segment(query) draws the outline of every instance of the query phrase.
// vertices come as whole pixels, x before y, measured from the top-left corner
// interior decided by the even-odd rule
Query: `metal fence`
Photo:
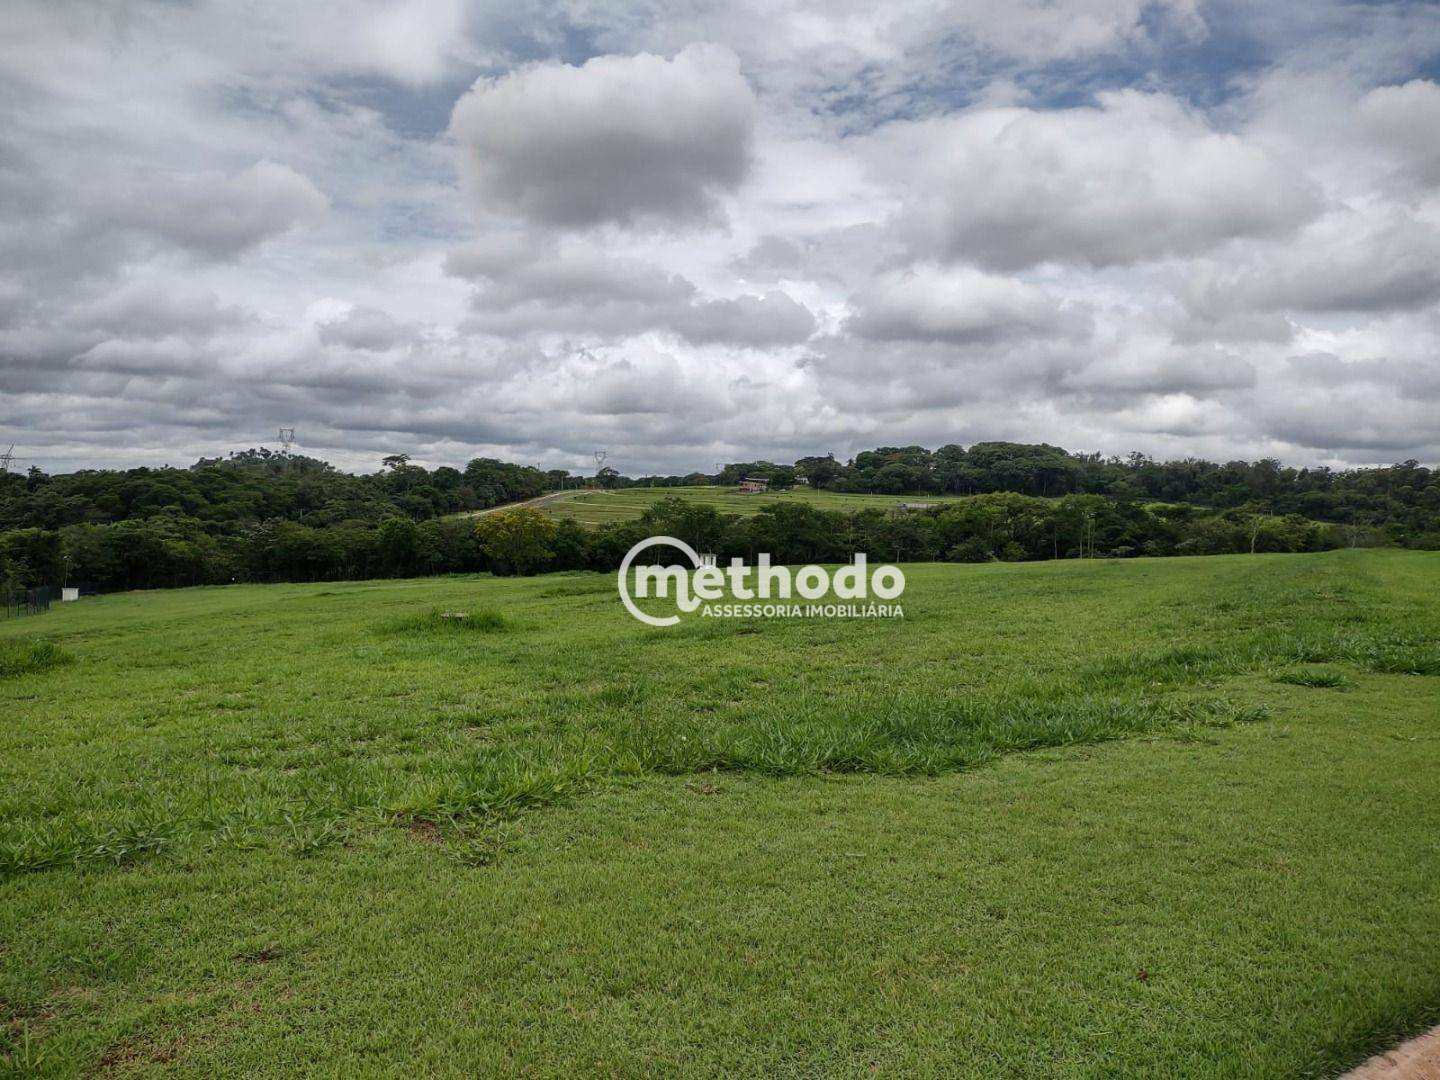
[[[0,593],[0,618],[9,618],[42,613],[49,610],[51,602],[51,591],[49,587],[42,586],[35,588],[19,590],[9,593]]]

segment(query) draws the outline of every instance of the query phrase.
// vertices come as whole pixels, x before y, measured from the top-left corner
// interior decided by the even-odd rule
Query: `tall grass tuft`
[[[935,775],[978,767],[1005,753],[1097,743],[1136,735],[1224,727],[1265,718],[1264,707],[1240,705],[1223,698],[1158,700],[1132,695],[1106,697],[1024,698],[976,698],[939,707],[929,699],[889,701],[878,699],[842,710],[820,705],[798,709],[791,705],[788,716],[757,717],[749,723],[719,728],[696,723],[675,724],[672,717],[654,722],[631,716],[612,720],[611,732],[639,771],[678,775],[714,770],[755,772],[773,776],[792,776],[834,771],[898,776]]]
[[[1307,667],[1280,671],[1272,677],[1278,683],[1315,688],[1343,689],[1353,686],[1353,681],[1342,672],[1332,668],[1316,667]]]
[[[389,635],[412,635],[416,636],[488,634],[503,633],[511,630],[514,626],[502,613],[490,610],[474,611],[435,608],[425,612],[409,615],[394,621],[383,627],[383,632]]]
[[[412,792],[390,807],[390,811],[432,821],[470,817],[505,819],[535,807],[553,805],[578,792],[602,772],[609,771],[601,755],[580,749],[556,747],[546,751],[505,748],[483,751],[458,769],[428,781],[423,789]]]
[[[0,678],[7,678],[49,670],[72,661],[71,655],[52,642],[41,640],[0,640]]]

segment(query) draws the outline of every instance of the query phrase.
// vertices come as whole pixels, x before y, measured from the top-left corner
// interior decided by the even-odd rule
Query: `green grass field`
[[[735,487],[699,486],[660,488],[630,488],[613,491],[586,492],[547,503],[543,507],[546,513],[559,518],[570,518],[588,526],[638,518],[652,504],[663,498],[676,498],[702,505],[712,506],[721,513],[745,516],[754,514],[767,505],[788,502],[802,502],[821,509],[851,512],[870,508],[891,509],[903,503],[935,504],[956,499],[960,496],[900,496],[838,493],[801,487],[786,491],[757,494],[740,494]]]
[[[194,589],[94,598],[0,627],[0,1070],[26,1074],[603,1075],[1329,1076],[1440,1017],[1440,556],[1395,552],[909,567],[904,620],[696,622],[650,630],[622,613],[610,574]]]

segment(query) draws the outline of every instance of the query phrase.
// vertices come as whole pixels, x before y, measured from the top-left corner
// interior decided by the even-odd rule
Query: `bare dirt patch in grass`
[[[1440,1080],[1440,1025],[1433,1029],[1387,1052],[1374,1056],[1355,1069],[1345,1074],[1342,1080]]]

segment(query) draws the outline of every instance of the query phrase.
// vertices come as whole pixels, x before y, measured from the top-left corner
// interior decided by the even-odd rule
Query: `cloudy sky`
[[[1435,2],[1128,0],[736,0],[559,0],[265,2],[261,0],[6,0],[0,13],[0,443],[50,472],[90,465],[188,464],[200,455],[274,442],[277,426],[296,427],[300,450],[367,471],[387,452],[456,465],[477,454],[578,469],[602,446],[621,472],[708,470],[721,460],[853,451],[878,444],[1043,440],[1079,450],[1354,464],[1440,457],[1440,11]]]

